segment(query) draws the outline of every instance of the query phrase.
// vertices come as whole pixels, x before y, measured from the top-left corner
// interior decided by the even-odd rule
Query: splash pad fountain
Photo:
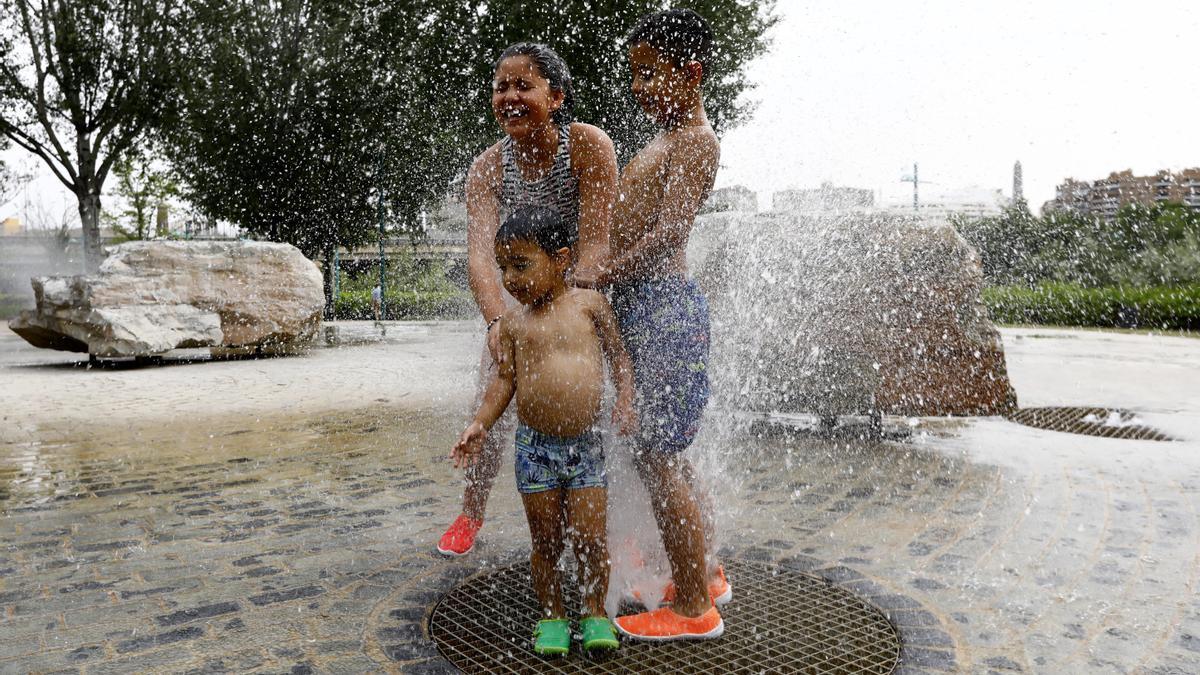
[[[430,637],[430,613],[469,578],[509,589],[504,573],[528,554],[528,531],[509,475],[501,474],[478,551],[462,560],[439,560],[429,550],[458,502],[457,475],[444,460],[467,408],[479,333],[476,322],[411,324],[382,341],[310,352],[305,358],[217,362],[195,367],[87,370],[67,353],[35,349],[0,326],[0,400],[10,413],[0,429],[0,505],[4,510],[0,631],[6,636],[0,670],[179,671],[454,672]],[[1119,440],[1045,431],[990,417],[961,422],[922,418],[905,443],[757,428],[712,407],[702,441],[688,453],[704,474],[716,476],[718,555],[727,562],[734,589],[727,639],[743,629],[744,646],[771,629],[771,619],[750,614],[762,588],[746,569],[777,571],[803,593],[774,593],[788,605],[840,595],[811,590],[843,590],[885,616],[900,638],[899,672],[1096,672],[1102,670],[1196,672],[1195,629],[1189,622],[1196,569],[1197,400],[1179,379],[1200,377],[1195,338],[1003,327],[1006,364],[1025,406],[1080,400],[1131,411],[1180,441]],[[519,657],[529,648],[525,630],[491,650]],[[683,644],[673,661],[686,669],[703,664],[701,653]]]
[[[712,398],[701,434],[686,456],[695,469],[710,517],[716,520],[710,565],[721,559],[734,588],[734,601],[723,610],[728,630],[720,641],[651,647],[627,644],[620,654],[600,662],[532,663],[520,647],[539,610],[529,590],[528,566],[521,562],[477,574],[439,601],[430,618],[430,633],[444,656],[463,670],[527,669],[533,672],[620,672],[631,667],[667,672],[684,664],[698,672],[806,670],[814,672],[889,673],[899,664],[899,638],[886,613],[836,581],[857,581],[857,575],[811,574],[808,561],[794,568],[765,565],[740,556],[725,544],[753,506],[739,502],[737,492],[750,479],[743,451],[755,421],[830,430],[858,417],[868,421],[865,453],[871,451],[885,415],[922,416],[1000,414],[1016,408],[1015,394],[1007,377],[1001,342],[980,300],[982,279],[976,254],[948,224],[880,212],[850,211],[830,213],[711,214],[700,219],[693,233],[688,263],[707,292],[712,310]],[[613,568],[607,605],[610,615],[636,610],[627,600],[632,596],[656,607],[670,572],[649,507],[650,498],[628,461],[631,450],[617,444],[609,452],[610,490],[609,535]],[[801,448],[794,461],[806,461],[805,452],[839,453],[838,446]],[[513,650],[482,649],[483,644],[511,644]],[[504,607],[490,615],[484,607]]]

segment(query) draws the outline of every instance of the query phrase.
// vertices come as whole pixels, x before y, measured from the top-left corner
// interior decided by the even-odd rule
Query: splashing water
[[[878,419],[884,407],[903,408],[909,400],[876,400],[886,367],[945,349],[946,335],[939,326],[954,325],[982,342],[990,328],[977,293],[979,277],[976,253],[943,221],[863,209],[809,213],[717,213],[699,217],[689,245],[689,267],[707,294],[712,314],[710,364],[712,395],[696,440],[684,455],[692,464],[715,530],[707,548],[711,564],[730,534],[724,525],[734,523],[749,500],[738,498],[747,461],[743,447],[756,413],[804,412],[829,420],[841,415],[868,415]],[[646,492],[630,463],[628,448],[615,448],[610,453],[610,552],[613,562],[608,607],[636,592],[650,607],[656,606],[670,573]]]

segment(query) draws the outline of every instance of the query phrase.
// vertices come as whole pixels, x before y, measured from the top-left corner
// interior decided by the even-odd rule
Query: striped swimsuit
[[[518,208],[528,206],[542,206],[557,209],[569,234],[568,238],[573,248],[578,238],[579,200],[578,182],[572,171],[570,159],[569,125],[560,125],[557,151],[550,171],[543,177],[530,181],[525,180],[513,156],[513,138],[505,137],[502,147],[502,158],[503,174],[500,199],[501,222]]]

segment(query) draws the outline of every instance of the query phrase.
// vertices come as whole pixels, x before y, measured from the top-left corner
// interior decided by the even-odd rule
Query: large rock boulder
[[[321,272],[292,245],[244,241],[144,241],[116,245],[95,275],[32,278],[37,309],[25,311],[8,326],[34,346],[112,357],[160,355],[173,349],[202,347],[223,348],[287,349],[311,342],[319,329],[324,300]]]
[[[689,253],[690,266],[710,297],[713,313],[714,376],[718,392],[740,407],[764,411],[809,412],[826,415],[878,412],[909,415],[1002,414],[1016,407],[1016,396],[1007,376],[1002,344],[981,300],[982,276],[978,255],[947,222],[873,211],[847,211],[827,213],[712,214],[700,218]]]

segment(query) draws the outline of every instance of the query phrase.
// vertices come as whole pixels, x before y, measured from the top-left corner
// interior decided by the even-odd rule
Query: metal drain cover
[[[619,651],[590,659],[575,643],[569,656],[555,659],[541,657],[532,652],[530,636],[539,614],[527,562],[475,575],[444,596],[435,607],[430,618],[429,633],[444,658],[466,673],[616,673],[645,672],[730,673],[734,672],[891,673],[899,659],[899,642],[895,629],[877,608],[820,578],[764,564],[729,559],[723,563],[734,592],[733,601],[722,609],[727,629],[719,640],[651,644],[624,640]],[[576,618],[578,604],[569,600],[568,612]]]
[[[1136,422],[1136,417],[1132,412],[1123,410],[1092,407],[1035,407],[1021,409],[1007,417],[1012,421],[1028,426],[1047,430],[1112,438],[1163,441],[1176,440],[1162,432]]]

